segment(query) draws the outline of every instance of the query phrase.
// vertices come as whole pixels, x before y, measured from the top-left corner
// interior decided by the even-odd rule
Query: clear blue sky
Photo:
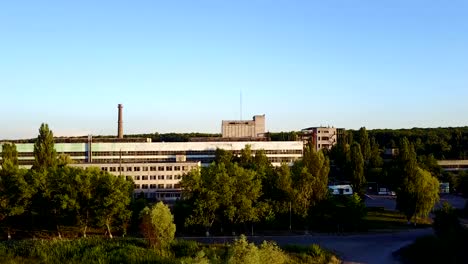
[[[349,128],[395,128],[457,126],[468,125],[468,1],[349,0],[335,1],[198,0],[186,1],[18,1],[0,2],[0,138],[35,137],[41,122],[47,122],[56,135],[116,134],[117,103],[124,104],[125,133],[164,132],[220,132],[221,119],[239,119],[239,92],[243,93],[243,118],[249,118],[255,114],[266,114],[268,131],[289,131],[311,126],[326,125]]]

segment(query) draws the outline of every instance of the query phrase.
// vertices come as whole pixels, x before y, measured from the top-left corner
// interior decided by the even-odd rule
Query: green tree
[[[274,170],[274,173],[267,175],[267,178],[263,185],[262,189],[267,201],[271,204],[272,209],[274,213],[278,213],[282,214],[288,212],[290,203],[293,202],[294,196],[292,179],[290,167],[286,164],[282,164],[282,165]]]
[[[39,171],[46,171],[47,169],[55,167],[57,164],[57,156],[56,151],[54,147],[54,140],[52,131],[49,129],[48,125],[43,123],[39,130],[39,134],[35,142],[34,147],[34,160],[32,169]]]
[[[328,191],[328,175],[330,170],[329,159],[320,151],[316,152],[312,144],[307,144],[304,150],[303,160],[295,163],[292,170],[293,172],[293,185],[295,198],[293,204],[293,208],[295,213],[303,218],[307,218],[309,209],[327,197]]]
[[[419,166],[424,169],[428,171],[435,177],[440,177],[442,172],[442,170],[438,163],[438,162],[432,154],[427,155],[429,156],[422,156],[418,157],[419,159]]]
[[[210,229],[217,217],[219,209],[221,206],[223,197],[229,199],[231,194],[229,178],[225,172],[225,168],[224,163],[212,163],[209,167],[191,171],[182,178],[181,184],[183,191],[183,195],[186,200],[191,206],[191,213],[185,222],[185,226],[199,225],[203,226],[208,234]],[[226,192],[224,196],[220,198],[218,189]]]
[[[253,168],[254,164],[253,165],[254,159],[254,158],[252,154],[251,146],[247,144],[240,152],[239,161],[239,165],[244,168],[251,169]]]
[[[361,127],[358,132],[358,140],[357,140],[360,145],[361,150],[362,152],[362,156],[365,162],[367,163],[369,160],[371,156],[371,147],[369,137],[367,131],[365,127]]]
[[[87,238],[87,230],[95,216],[95,214],[92,209],[96,207],[95,203],[96,191],[96,187],[93,183],[97,182],[97,180],[100,174],[100,170],[97,168],[91,167],[84,170],[78,170],[79,173],[77,173],[71,178],[71,182],[72,186],[78,186],[75,198],[76,202],[72,208],[75,213],[78,225],[81,229],[83,237]]]
[[[362,154],[361,149],[359,144],[355,142],[352,144],[350,154],[350,161],[348,166],[349,168],[351,184],[353,188],[353,191],[363,197],[365,191],[366,179],[364,175],[364,159]]]
[[[379,145],[376,141],[374,137],[372,137],[371,142],[371,153],[370,155],[368,167],[371,168],[381,168],[383,165],[383,159],[382,159],[380,150]]]
[[[257,176],[256,172],[251,170],[245,169],[235,164],[228,172],[231,179],[231,189],[233,194],[229,200],[224,200],[226,209],[225,215],[232,223],[239,224],[243,224],[249,222],[256,222],[260,221],[264,207],[264,203],[259,203],[258,200],[262,194],[261,189],[262,188],[261,181]]]
[[[431,173],[418,167],[416,154],[413,146],[405,137],[400,144],[398,163],[399,172],[401,176],[399,187],[397,190],[397,209],[404,213],[409,223],[414,216],[427,216],[439,199],[439,183],[437,179],[431,175]]]
[[[11,167],[11,162],[10,165],[6,166],[0,170],[0,223],[1,223],[7,226],[7,234],[9,239],[11,238],[9,218],[23,214],[31,201],[32,192],[25,180],[26,171]]]
[[[141,229],[144,236],[148,242],[151,247],[156,250],[163,255],[166,253],[169,246],[173,240],[175,235],[176,229],[173,216],[167,206],[160,201],[151,208],[146,207],[140,214],[141,219],[142,217]]]
[[[15,143],[5,143],[1,146],[2,148],[1,156],[2,158],[2,168],[8,171],[17,169],[18,167],[18,154]]]
[[[57,164],[55,164],[59,167],[63,167],[68,165],[71,164],[75,163],[74,160],[72,160],[71,156],[67,154],[58,154],[57,157]]]
[[[441,208],[434,212],[435,216],[434,219],[433,228],[437,236],[442,237],[448,237],[453,236],[462,231],[462,227],[459,220],[456,210],[448,202],[444,202]]]
[[[98,225],[106,228],[106,232],[111,239],[113,237],[111,231],[112,228],[116,222],[129,220],[131,216],[131,211],[128,209],[133,191],[133,182],[127,180],[122,176],[114,176],[107,172],[100,172],[100,176],[95,179],[96,182],[92,183],[96,186],[96,196],[93,210],[96,216],[96,220]]]

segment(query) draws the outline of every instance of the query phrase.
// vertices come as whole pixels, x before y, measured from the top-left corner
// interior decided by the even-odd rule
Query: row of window
[[[180,155],[191,156],[195,155],[200,156],[209,156],[215,154],[215,150],[207,150],[195,151],[190,151],[126,151],[118,152],[120,151],[100,152],[92,152],[93,157],[106,156],[157,156]],[[284,149],[280,150],[263,150],[265,154],[302,154],[302,150],[297,150]],[[235,150],[231,152],[236,155],[240,154],[242,150]],[[252,154],[256,154],[257,150],[252,150]]]
[[[140,198],[142,194],[145,197],[143,198],[154,199],[165,199],[167,198],[178,199],[182,196],[181,195],[180,193],[156,193],[152,192],[154,193],[134,193],[134,197],[136,198]]]
[[[142,171],[187,171],[195,167],[186,166],[182,166],[176,165],[178,166],[134,166],[122,167],[118,167],[112,166],[114,167],[101,167],[101,170],[106,171],[114,172],[119,171],[133,171],[137,172]]]
[[[135,189],[179,189],[181,188],[180,184],[140,184],[135,184]]]
[[[182,179],[182,175],[158,175],[142,176],[136,175],[138,176],[126,176],[128,180],[129,179],[133,178],[133,180],[178,180]]]
[[[175,158],[141,158],[135,159],[121,158],[123,159],[117,158],[102,158],[104,159],[94,158],[92,159],[93,163],[150,163],[169,162],[175,162],[177,158],[173,157]]]
[[[87,156],[87,152],[67,152],[63,154],[66,154],[72,156]],[[34,153],[32,152],[18,152],[18,157],[33,157],[34,155]],[[61,154],[61,151],[60,153],[57,154]]]
[[[92,157],[113,156],[119,157],[128,156],[154,156],[183,155],[188,156],[195,155],[199,156],[208,155],[214,155],[216,150],[203,150],[197,151],[191,150],[189,151],[116,151],[96,152],[92,152]],[[281,150],[263,150],[265,154],[302,154],[302,150],[292,150],[285,149]],[[71,156],[86,156],[89,154],[86,152],[67,152],[65,153]],[[34,153],[30,152],[20,152],[18,157],[32,157]],[[241,153],[240,150],[231,151],[236,155]],[[256,150],[252,150],[252,154],[256,154]]]

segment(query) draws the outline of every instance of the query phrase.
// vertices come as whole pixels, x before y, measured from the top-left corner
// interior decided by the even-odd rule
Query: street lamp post
[[[292,216],[291,209],[291,202],[289,202],[289,229],[291,233],[292,228],[291,221],[291,214]]]

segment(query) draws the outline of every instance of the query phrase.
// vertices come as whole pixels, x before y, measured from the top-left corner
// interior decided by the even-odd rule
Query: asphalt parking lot
[[[396,210],[396,196],[378,195],[366,195],[365,203],[367,207],[382,207],[388,210]],[[440,208],[443,203],[447,202],[454,207],[458,209],[462,209],[465,207],[466,199],[460,196],[449,194],[444,194],[440,196],[440,201],[434,208]]]

